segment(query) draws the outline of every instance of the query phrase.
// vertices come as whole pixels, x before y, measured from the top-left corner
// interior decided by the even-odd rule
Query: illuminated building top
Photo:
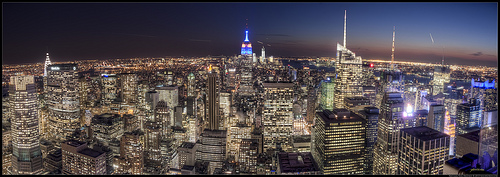
[[[489,80],[484,82],[475,82],[474,78],[473,80],[472,78],[471,85],[473,87],[478,88],[491,89],[495,89],[495,81],[494,79],[491,83]]]
[[[241,55],[252,55],[252,47],[251,43],[248,38],[248,25],[246,26],[245,35],[245,39],[243,43],[242,44],[241,51]]]

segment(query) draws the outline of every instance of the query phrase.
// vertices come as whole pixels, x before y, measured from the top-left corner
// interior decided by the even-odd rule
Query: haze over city
[[[3,23],[2,60],[3,64],[14,64],[43,62],[48,47],[53,62],[78,60],[174,56],[233,56],[239,54],[239,46],[244,36],[245,23],[248,22],[249,36],[256,50],[266,45],[267,54],[282,57],[304,56],[317,57],[335,57],[336,43],[342,43],[344,9],[347,11],[347,47],[364,59],[391,60],[392,35],[394,26],[396,30],[395,45],[395,60],[440,63],[444,56],[446,64],[498,66],[498,3],[325,3],[299,3],[3,3],[2,19]]]

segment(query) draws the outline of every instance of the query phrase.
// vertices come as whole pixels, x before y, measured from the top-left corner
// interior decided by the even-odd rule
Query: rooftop
[[[438,131],[429,127],[425,126],[418,126],[420,127],[406,128],[400,130],[403,131],[413,136],[418,139],[425,141],[442,138],[444,137],[448,137],[450,136],[446,134]]]
[[[331,123],[350,122],[360,121],[364,122],[365,120],[358,115],[354,113],[352,113],[346,109],[334,109],[333,111],[327,110],[322,111],[324,112],[317,112],[316,114],[320,116],[325,123]],[[337,115],[337,117],[334,116]],[[345,115],[345,119],[344,117]]]
[[[84,149],[80,151],[78,152],[80,153],[91,157],[95,157],[94,158],[99,156],[103,154],[105,152],[100,152],[89,148],[85,148],[87,149]]]
[[[293,153],[281,152],[278,154],[279,160],[279,165],[281,173],[302,172],[319,171],[319,168],[317,164],[314,160],[311,153],[309,152]]]
[[[295,85],[292,83],[262,83],[264,88],[291,88]]]
[[[457,136],[463,137],[470,140],[477,142],[479,142],[480,137],[479,136],[480,130],[475,130],[477,131],[474,131],[467,133],[459,135]]]
[[[185,148],[192,149],[195,145],[196,143],[187,142],[183,142],[180,147]]]

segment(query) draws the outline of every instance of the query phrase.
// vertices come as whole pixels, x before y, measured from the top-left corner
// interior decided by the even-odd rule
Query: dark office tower
[[[171,134],[171,121],[170,110],[166,102],[164,101],[159,101],[155,109],[154,114],[154,119],[156,123],[162,125],[163,129],[163,130],[162,134],[166,137],[169,137]]]
[[[174,120],[173,125],[175,127],[182,127],[183,115],[182,116],[183,111],[183,107],[179,106],[176,106],[174,109],[174,117],[173,122]]]
[[[498,110],[498,96],[497,89],[495,86],[495,80],[491,81],[479,82],[472,79],[471,84],[471,89],[469,98],[476,98],[481,100],[481,105],[480,109],[484,111],[485,112],[487,111]]]
[[[481,119],[482,111],[480,108],[480,100],[478,99],[469,99],[469,103],[464,103],[457,105],[456,130],[457,135],[468,133],[468,130],[472,130],[471,128],[475,127],[480,128],[481,126]]]
[[[445,105],[431,105],[429,111],[427,121],[427,126],[441,132],[443,132],[445,128],[445,114],[446,110],[444,106]]]
[[[347,175],[360,174],[364,174],[366,124],[366,120],[360,117],[360,116],[345,109],[333,109],[333,111],[325,110],[316,114],[316,123],[314,129],[314,142],[313,155],[321,171],[325,174],[343,174]]]
[[[377,139],[377,126],[379,114],[379,109],[375,107],[366,106],[363,110],[359,110],[357,113],[361,118],[365,119],[366,123],[366,133],[365,140],[366,138],[365,149],[364,174],[372,174],[373,170],[374,147],[374,146]]]
[[[98,141],[102,143],[107,146],[108,146],[112,139],[115,139],[121,136],[122,136],[124,127],[122,119],[120,115],[118,114],[114,114],[107,113],[99,115],[95,115],[92,120],[92,127],[93,137]]]
[[[420,126],[418,127],[401,129],[398,138],[397,152],[398,158],[398,170],[397,174],[402,175],[442,175],[445,162],[448,160],[449,154],[448,154],[450,146],[450,136],[446,134],[425,126]]]
[[[47,86],[45,90],[46,92],[46,103],[48,106],[48,133],[59,142],[66,140],[66,137],[71,135],[76,129],[81,127],[79,95],[77,64],[57,64],[48,66],[47,71]]]
[[[151,121],[146,121],[145,125],[144,148],[144,160],[145,166],[151,167],[152,169],[157,168],[161,168],[161,149],[160,145],[162,138],[162,126],[159,122]],[[154,174],[154,170],[147,169],[146,172]]]
[[[208,72],[207,87],[207,102],[206,100],[207,111],[206,120],[208,120],[208,129],[213,130],[218,130],[224,127],[220,125],[224,123],[223,122],[219,120],[219,89],[217,80],[217,74],[214,70],[213,72],[211,65],[210,64]]]
[[[143,132],[137,129],[131,132],[125,132],[121,138],[120,145],[120,149],[119,172],[123,173],[135,175],[139,175],[143,174],[144,162],[144,146],[143,142],[144,136]]]
[[[9,89],[13,115],[11,120],[12,150],[11,162],[12,166],[12,174],[26,175],[41,174],[43,169],[42,166],[42,155],[40,147],[39,123],[36,109],[37,109],[36,101],[37,97],[34,80],[34,76],[11,76],[9,85]]]
[[[119,77],[115,74],[102,74],[101,76],[102,90],[102,95],[103,93],[102,100],[102,105],[111,105],[111,101],[112,103],[115,99],[119,98],[120,94],[119,81],[120,83]]]
[[[414,115],[415,117],[416,122],[416,126],[427,126],[427,120],[428,114],[428,110],[424,110],[426,109],[422,110],[419,110],[415,111]]]
[[[187,97],[187,105],[186,112],[187,116],[189,116],[196,117],[197,107],[196,97]]]
[[[344,100],[344,104],[346,109],[349,109],[356,106],[369,105],[370,105],[370,100],[367,98],[360,96],[356,96],[358,97],[345,97]]]
[[[386,175],[396,174],[397,166],[397,137],[399,130],[403,128],[407,128],[405,122],[405,118],[403,118],[403,111],[404,105],[402,96],[402,92],[390,92],[385,94],[381,102],[380,115],[379,115],[377,135],[377,140],[375,145],[373,169],[373,174],[377,174]]]
[[[233,88],[236,87],[236,68],[234,66],[227,68],[226,78],[227,76],[226,86],[229,87]]]
[[[293,104],[293,83],[263,83],[264,91],[264,107],[262,115],[263,116],[262,125],[263,123],[264,145],[264,149],[272,149],[276,150],[280,146],[283,150],[288,152],[292,147],[291,142],[291,138],[293,126],[293,114],[292,110]]]
[[[137,74],[133,73],[123,73],[119,75],[121,84],[119,84],[121,87],[121,97],[124,102],[129,103],[135,103],[137,102],[138,92],[138,79]]]
[[[113,166],[114,162],[114,157],[113,150],[108,146],[106,146],[101,143],[98,143],[93,146],[93,150],[103,153],[105,153],[106,158],[106,174],[109,175],[113,174],[115,171],[114,167]]]
[[[226,158],[226,147],[227,131],[223,130],[213,130],[205,129],[201,135],[201,139],[197,142],[201,144],[196,152],[196,159],[201,161],[208,162],[209,166],[208,165],[209,171],[208,169],[209,174],[213,174],[214,168],[221,168]]]
[[[363,88],[362,96],[369,99],[370,100],[370,104],[371,106],[375,106],[377,100],[376,99],[376,87],[372,86],[365,86],[361,87]]]
[[[124,127],[124,132],[129,132],[133,131],[137,129],[140,129],[140,119],[139,121],[138,116],[136,116],[129,114],[126,114],[122,115],[122,116]]]

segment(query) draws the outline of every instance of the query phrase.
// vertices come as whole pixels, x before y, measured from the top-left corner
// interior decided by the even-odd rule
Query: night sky
[[[377,59],[390,60],[392,40],[393,26],[396,26],[395,53],[395,60],[440,63],[443,53],[447,64],[498,66],[498,6],[497,2],[483,3],[296,3],[97,3],[4,3],[2,5],[2,60],[3,64],[10,64],[44,62],[47,47],[53,62],[87,59],[101,59],[176,56],[216,56],[220,55],[233,56],[239,54],[241,45],[244,39],[245,19],[248,19],[249,38],[253,45],[253,52],[260,57],[262,45],[258,41],[271,46],[266,46],[266,56],[284,57],[301,56],[335,57],[336,43],[343,43],[343,30],[344,10],[347,10],[347,47],[358,55],[365,59]],[[431,32],[434,42],[430,37]]]

